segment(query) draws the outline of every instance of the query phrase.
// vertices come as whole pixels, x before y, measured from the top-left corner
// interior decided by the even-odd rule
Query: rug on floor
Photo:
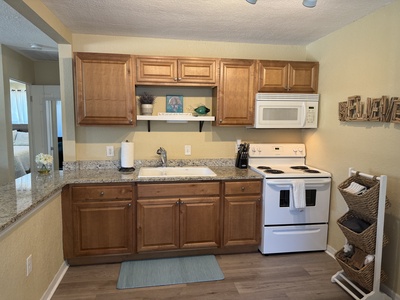
[[[157,286],[176,284],[211,281],[225,279],[214,255],[204,255],[198,256],[159,259],[131,261],[122,262],[120,272],[117,284],[117,289],[124,289],[144,287]]]

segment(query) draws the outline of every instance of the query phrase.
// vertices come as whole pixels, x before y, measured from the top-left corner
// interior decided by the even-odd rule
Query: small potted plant
[[[149,94],[146,92],[145,92],[139,97],[139,101],[141,105],[141,111],[142,115],[152,115],[153,109],[153,104],[155,100],[155,98],[153,95]]]

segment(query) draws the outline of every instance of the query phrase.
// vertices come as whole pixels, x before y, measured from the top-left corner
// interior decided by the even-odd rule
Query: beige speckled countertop
[[[107,169],[80,169],[66,170],[52,173],[49,175],[40,175],[36,173],[28,174],[15,180],[15,182],[6,185],[0,186],[0,234],[12,225],[17,222],[51,197],[60,193],[63,187],[68,184],[79,183],[93,183],[136,182],[187,181],[210,180],[214,181],[227,180],[262,179],[262,176],[255,172],[248,169],[239,169],[232,166],[208,166],[218,175],[214,177],[187,177],[165,178],[138,178],[139,168],[131,173],[123,173],[118,171],[117,168]]]

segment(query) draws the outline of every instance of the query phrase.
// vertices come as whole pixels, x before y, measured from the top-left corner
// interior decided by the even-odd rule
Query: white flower
[[[41,164],[45,165],[52,164],[53,162],[53,157],[51,155],[47,154],[46,154],[41,153],[37,155],[36,154],[35,161],[37,164]]]

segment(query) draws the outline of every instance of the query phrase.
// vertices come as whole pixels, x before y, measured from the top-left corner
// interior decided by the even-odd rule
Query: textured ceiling
[[[302,0],[258,0],[254,6],[243,0],[115,0],[111,1],[103,0],[68,1],[62,0],[41,0],[73,33],[98,34],[195,40],[294,45],[306,45],[360,18],[393,1],[391,0],[319,0],[315,8],[307,8],[302,5]]]
[[[43,60],[48,61],[58,61],[58,48],[55,42],[41,31],[37,29],[34,25],[22,16],[2,0],[0,0],[0,44],[3,44],[11,48],[34,61],[39,61]],[[32,49],[30,44],[36,44],[41,46],[40,49]]]
[[[319,0],[315,8],[307,8],[302,5],[302,0],[258,0],[254,6],[243,0],[92,0],[41,0],[61,21],[73,33],[105,35],[147,37],[192,40],[291,45],[305,45],[331,33],[359,19],[396,0]],[[51,47],[56,47],[55,43],[9,7],[4,0],[0,0],[0,43],[19,48],[21,52],[29,48],[30,43],[42,44]],[[52,48],[43,47],[42,51],[34,51],[46,55]]]

